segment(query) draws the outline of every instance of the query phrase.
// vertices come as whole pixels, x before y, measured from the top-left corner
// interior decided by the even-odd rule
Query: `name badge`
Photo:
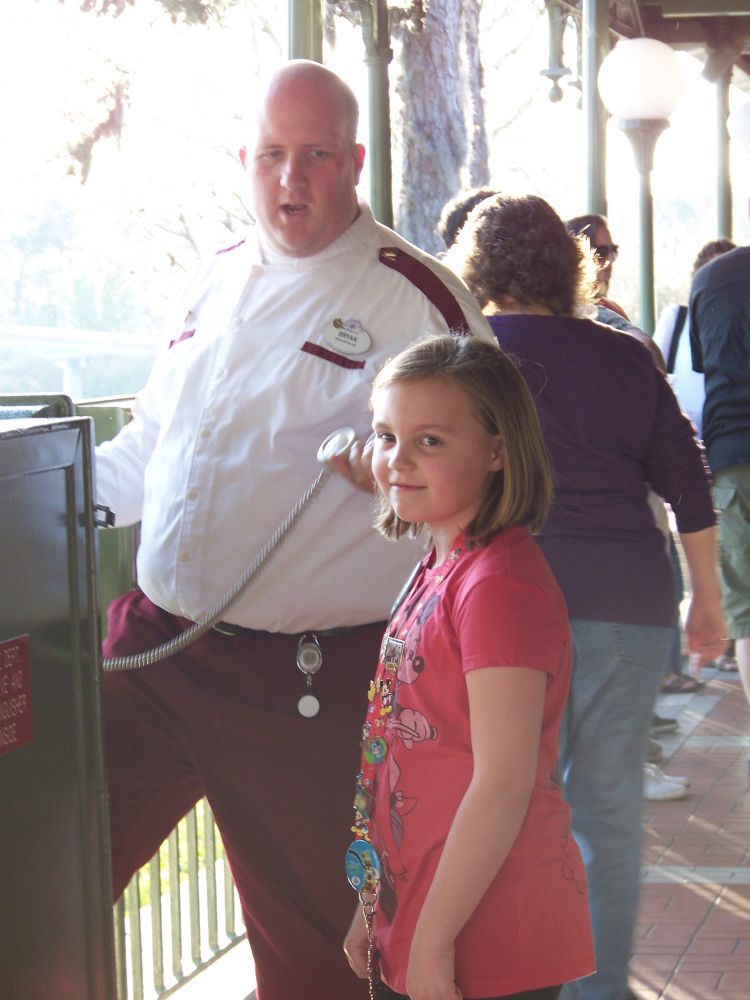
[[[369,334],[357,319],[344,319],[336,317],[330,322],[323,332],[324,338],[328,345],[340,353],[347,355],[360,355],[369,351],[372,346],[372,340]]]

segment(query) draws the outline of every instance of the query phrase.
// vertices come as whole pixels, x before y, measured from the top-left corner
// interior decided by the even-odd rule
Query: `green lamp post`
[[[636,38],[620,41],[602,62],[598,76],[598,88],[602,102],[631,142],[640,179],[639,217],[640,221],[640,327],[651,335],[655,325],[653,218],[653,202],[651,185],[654,151],[658,137],[669,124],[668,119],[681,97],[683,88],[682,69],[674,50],[666,44],[652,38]]]

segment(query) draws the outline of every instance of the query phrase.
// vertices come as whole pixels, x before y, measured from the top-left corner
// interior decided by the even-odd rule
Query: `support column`
[[[609,0],[582,0],[582,19],[581,24],[582,40],[582,108],[584,114],[587,182],[586,197],[586,212],[607,215],[606,183],[606,128],[608,115],[599,97],[597,82],[599,67],[609,51]]]
[[[288,17],[289,21],[288,36],[288,56],[289,60],[300,58],[313,60],[322,63],[322,27],[321,0],[288,0]]]
[[[657,139],[669,124],[666,119],[620,120],[620,126],[631,142],[639,174],[640,186],[639,212],[640,224],[640,306],[639,327],[648,334],[653,335],[655,323],[654,252],[653,225],[653,201],[651,187],[651,173],[653,166],[654,149]]]
[[[729,113],[729,89],[731,69],[719,77],[715,84],[716,92],[716,120],[717,130],[716,134],[717,152],[716,186],[717,208],[717,236],[732,239],[732,195],[730,171],[730,147],[727,120]]]
[[[362,28],[366,54],[365,63],[368,68],[369,120],[368,154],[370,181],[370,202],[375,218],[384,225],[393,228],[391,137],[390,119],[389,66],[393,54],[390,44],[389,14],[386,0],[367,0],[362,5]]]

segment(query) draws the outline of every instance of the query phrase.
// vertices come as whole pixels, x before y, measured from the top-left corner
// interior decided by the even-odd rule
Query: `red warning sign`
[[[32,726],[28,634],[13,639],[0,642],[0,756],[32,742]]]

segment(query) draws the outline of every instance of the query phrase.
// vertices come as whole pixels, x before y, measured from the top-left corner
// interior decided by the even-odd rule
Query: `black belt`
[[[295,637],[301,633],[294,633],[294,637],[287,634],[254,629],[223,621],[219,621],[211,627],[214,631],[221,635],[228,637],[257,638],[266,638],[271,637],[286,638]],[[353,627],[342,627],[323,630],[305,630],[313,633],[319,637],[326,637],[344,634],[351,632]]]

